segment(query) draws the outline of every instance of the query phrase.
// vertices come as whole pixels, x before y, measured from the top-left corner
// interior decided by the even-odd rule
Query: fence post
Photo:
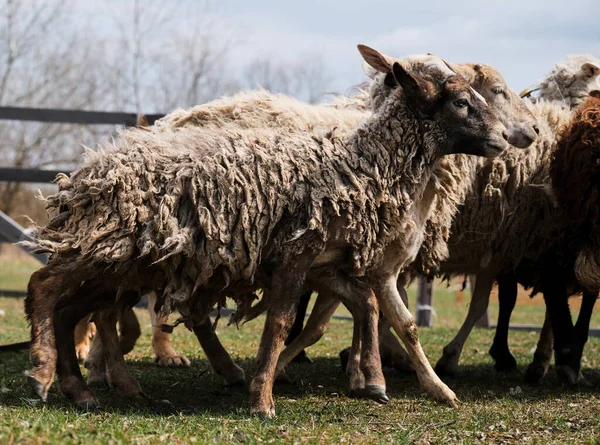
[[[416,318],[417,326],[421,326],[432,327],[433,300],[433,280],[424,276],[419,276],[418,281],[417,299]]]

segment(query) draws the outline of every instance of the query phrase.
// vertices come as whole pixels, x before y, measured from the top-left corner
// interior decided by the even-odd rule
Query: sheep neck
[[[349,149],[357,155],[350,158],[351,167],[377,179],[372,183],[379,188],[379,192],[389,196],[399,206],[410,204],[421,197],[436,165],[442,154],[435,146],[430,122],[419,118],[408,106],[404,100],[395,98],[388,106],[382,107],[381,111],[373,116],[359,128],[349,140]]]
[[[382,264],[386,246],[400,242],[408,256],[412,256],[426,220],[429,216],[431,200],[422,200],[433,171],[442,155],[429,121],[419,119],[401,98],[395,98],[389,106],[384,106],[349,138],[346,145],[349,155],[346,159],[339,159],[340,171],[352,171],[356,182],[360,181],[364,186],[361,202],[354,201],[365,209],[364,214],[369,216],[371,229],[358,234],[347,234],[345,238],[357,249],[354,255],[353,274],[362,275]]]

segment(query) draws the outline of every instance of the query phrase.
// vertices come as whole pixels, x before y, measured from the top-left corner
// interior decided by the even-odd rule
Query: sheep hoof
[[[41,399],[44,403],[47,401],[48,392],[51,385],[51,382],[48,384],[41,381],[34,376],[32,372],[26,371],[25,373],[27,380],[29,384],[35,392]]]
[[[225,386],[228,387],[243,387],[247,385],[245,374],[242,368],[232,363],[232,366],[217,372],[217,374],[222,376],[224,378]]]
[[[84,342],[79,344],[75,346],[77,358],[80,362],[84,362],[87,358],[89,354],[90,348],[89,340],[88,342]]]
[[[390,400],[387,395],[385,390],[385,386],[372,384],[366,386],[363,393],[363,397],[373,400],[378,403],[382,404],[386,404],[390,402]]]
[[[156,357],[156,361],[159,366],[168,367],[189,367],[191,364],[190,360],[184,355],[169,355],[167,356]]]
[[[350,348],[345,348],[347,349],[342,350],[339,354],[341,365],[343,372],[346,372],[347,366],[349,359],[350,352]]]
[[[436,364],[435,371],[438,376],[452,376],[456,374],[458,368],[457,363],[453,362],[451,357],[443,356]]]
[[[562,382],[568,385],[572,386],[576,386],[578,383],[578,379],[579,373],[575,372],[572,368],[567,365],[556,365],[555,370],[557,375]]]
[[[309,364],[313,364],[314,363],[312,359],[308,356],[304,350],[303,350],[295,356],[292,360],[293,363]]]
[[[504,360],[497,360],[495,363],[495,370],[499,372],[508,372],[513,371],[517,369],[517,363],[515,358],[511,355],[510,357],[506,357],[506,359]]]
[[[593,386],[593,384],[588,380],[585,377],[582,373],[581,371],[580,371],[577,378],[577,385],[584,387],[588,387],[589,388]]]
[[[515,358],[510,352],[506,350],[500,352],[493,344],[489,351],[489,355],[494,359],[495,363],[495,370],[500,372],[511,371],[515,370],[517,367],[517,363]]]
[[[440,380],[436,381],[438,382],[433,381],[426,384],[422,386],[422,390],[427,394],[437,401],[448,405],[452,407],[458,407],[459,401],[455,393],[446,385]]]
[[[102,410],[102,408],[98,401],[94,399],[90,399],[92,400],[82,400],[75,403],[76,408],[81,411],[88,412],[98,412]]]
[[[547,372],[547,367],[540,363],[533,361],[528,367],[525,373],[525,377],[524,378],[525,382],[531,385],[536,385],[540,384],[542,380],[545,376]]]
[[[270,404],[269,406],[261,407],[251,407],[250,413],[253,416],[259,417],[260,419],[267,420],[277,418],[274,405]]]

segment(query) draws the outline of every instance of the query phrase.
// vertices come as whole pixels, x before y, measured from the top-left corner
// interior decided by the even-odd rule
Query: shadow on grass
[[[227,388],[223,385],[221,378],[211,371],[207,360],[196,359],[189,368],[163,368],[150,361],[129,361],[128,365],[131,372],[139,381],[147,397],[138,399],[124,399],[114,390],[107,387],[93,388],[105,412],[148,417],[170,415],[212,414],[216,415],[237,414],[244,416],[248,415],[249,398],[247,386]],[[458,375],[444,380],[456,393],[461,401],[467,403],[501,399],[514,400],[537,400],[554,399],[576,391],[592,394],[600,394],[600,373],[596,370],[584,370],[584,374],[593,385],[589,388],[572,388],[559,384],[552,367],[542,385],[534,387],[525,385],[523,381],[524,368],[508,373],[498,373],[488,364],[460,366]],[[316,396],[338,401],[347,396],[347,379],[341,368],[337,357],[313,357],[315,364],[291,364],[286,375],[293,383],[277,383],[274,390],[275,397],[297,400]],[[25,382],[22,371],[30,367],[27,353],[9,353],[0,355],[0,404],[22,408],[30,404],[34,410],[44,405],[48,409],[67,410],[72,409],[58,392],[56,383],[51,389],[47,404],[41,404]],[[385,368],[388,394],[392,399],[414,401],[426,400],[420,391],[416,374],[402,374],[392,369]],[[243,368],[247,376],[251,376],[255,368],[254,359],[237,359],[237,363]]]

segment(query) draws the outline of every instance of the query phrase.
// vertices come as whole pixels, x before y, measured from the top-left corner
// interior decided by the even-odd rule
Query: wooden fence
[[[86,111],[78,110],[0,107],[0,119],[5,120],[79,124],[135,126],[139,124],[142,116],[134,113]],[[51,183],[59,173],[64,172],[63,170],[44,170],[28,168],[0,167],[0,181],[28,183]],[[21,226],[0,210],[0,242],[15,243],[26,240],[32,239]],[[164,114],[143,115],[146,121],[150,126],[158,119],[164,116]],[[47,259],[47,255],[35,255],[23,246],[19,246],[45,265]],[[0,295],[9,296],[22,296],[23,292],[0,290]]]

